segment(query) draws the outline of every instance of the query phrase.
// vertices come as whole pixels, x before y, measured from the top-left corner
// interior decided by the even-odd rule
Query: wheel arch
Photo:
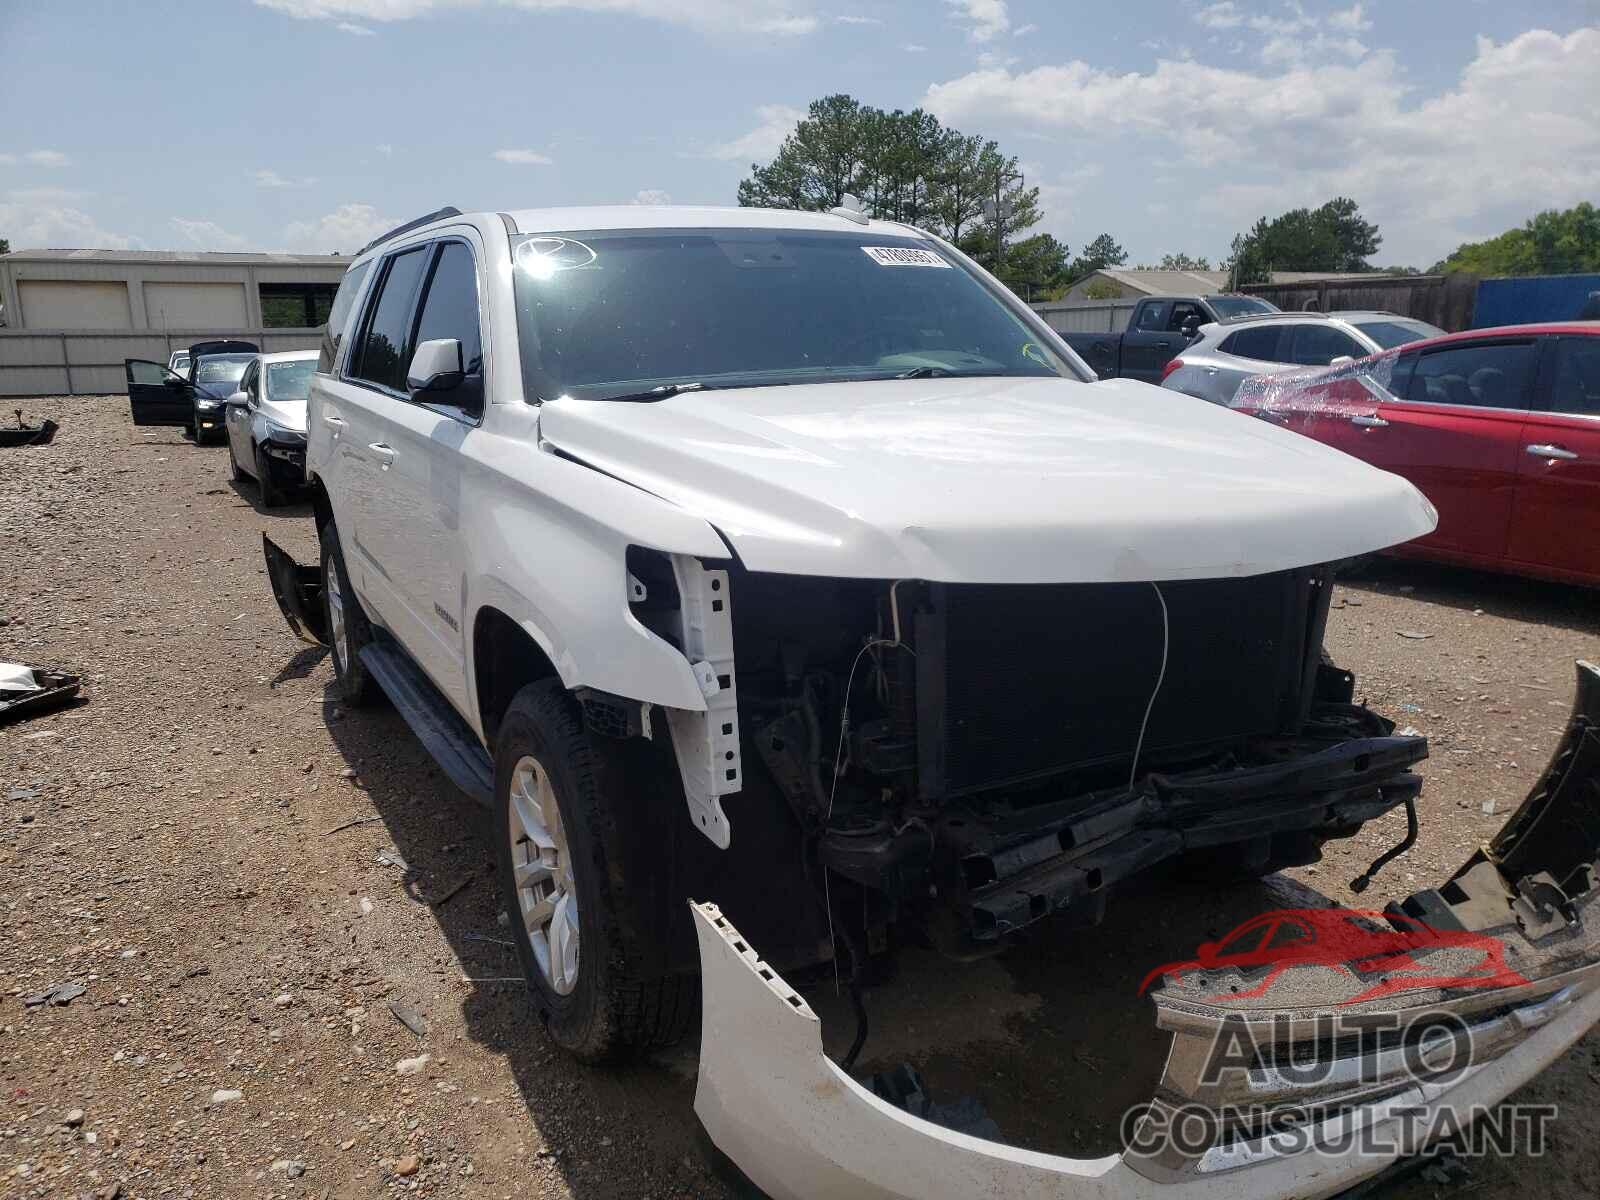
[[[308,479],[307,486],[314,511],[314,519],[319,533],[329,522],[336,522],[331,500],[319,475],[313,474]],[[252,454],[254,453],[255,441],[252,433]]]
[[[486,745],[493,746],[502,720],[512,700],[521,688],[543,679],[561,677],[548,651],[528,628],[497,607],[487,605],[478,609],[473,622],[471,647],[472,683],[481,733]]]

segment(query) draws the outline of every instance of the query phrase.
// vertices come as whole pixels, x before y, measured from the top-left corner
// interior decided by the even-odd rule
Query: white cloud
[[[874,17],[855,15],[838,15],[832,18],[835,23],[856,26],[880,26],[884,24],[882,20]]]
[[[1332,29],[1352,34],[1366,31],[1372,28],[1373,22],[1364,15],[1364,3],[1357,2],[1350,9],[1334,11],[1327,18],[1327,24]]]
[[[391,157],[394,149],[393,145],[388,143],[377,144],[375,148],[377,152],[385,157]]]
[[[327,253],[334,252],[353,253],[376,236],[400,224],[400,220],[383,215],[371,204],[355,202],[343,204],[332,212],[317,218],[290,223],[285,230],[284,237],[288,250],[312,253]]]
[[[289,189],[310,186],[317,181],[312,177],[293,178],[284,176],[271,169],[258,169],[254,175],[256,186],[260,188],[271,189]]]
[[[402,21],[463,9],[493,7],[542,12],[565,10],[611,15],[629,15],[688,27],[712,34],[745,33],[792,36],[814,33],[819,19],[789,0],[255,0],[256,4],[298,19],[380,23]]]
[[[247,247],[250,240],[244,236],[228,232],[212,221],[174,217],[169,220],[170,227],[182,235],[194,248],[211,251],[222,250],[239,250]]]
[[[368,27],[350,22],[340,22],[336,25],[336,29],[349,35],[365,37],[375,36],[375,31]]]
[[[1200,9],[1194,15],[1194,19],[1203,26],[1218,30],[1235,28],[1243,23],[1244,17],[1233,0],[1219,0]]]
[[[805,117],[805,111],[782,105],[762,105],[756,111],[760,123],[750,131],[731,141],[715,144],[704,151],[704,156],[729,161],[752,162],[773,157],[799,121]]]
[[[71,165],[68,156],[58,151],[45,149],[38,149],[19,153],[0,153],[0,166],[13,166],[26,165],[49,168],[59,168]]]
[[[929,49],[926,45],[915,43],[906,43],[901,46],[902,52],[911,53],[924,53]]]
[[[673,202],[669,193],[661,189],[640,189],[630,202],[635,205],[648,205],[652,206],[669,205]]]
[[[493,152],[493,158],[503,163],[515,165],[552,165],[553,161],[550,157],[530,149],[500,149]]]
[[[923,104],[938,117],[962,127],[1060,130],[1098,137],[1117,134],[1145,137],[1153,145],[1140,151],[1191,168],[1201,196],[1196,209],[1233,228],[1245,228],[1256,216],[1342,194],[1355,197],[1386,234],[1381,260],[1429,263],[1465,239],[1493,234],[1546,207],[1565,207],[1600,193],[1600,127],[1572,97],[1589,94],[1600,72],[1600,27],[1563,35],[1534,29],[1502,44],[1480,37],[1475,55],[1451,88],[1418,100],[1390,51],[1377,51],[1355,60],[1294,61],[1278,72],[1163,60],[1147,73],[1119,73],[1076,61],[1015,73],[1006,69],[980,70],[929,88]],[[1225,164],[1229,182],[1215,185],[1219,164]]]
[[[1038,25],[1033,23],[1029,23],[1018,27],[1012,31],[1012,36],[1017,37],[1023,37],[1038,31]]]
[[[981,43],[987,42],[1010,30],[1010,20],[1006,0],[946,0],[947,4],[957,11],[957,20],[969,25],[969,36],[973,41]]]
[[[86,193],[49,188],[11,190],[0,196],[0,229],[8,239],[13,250],[49,248],[84,248],[137,249],[146,247],[140,238],[105,229],[93,216],[76,207]]]

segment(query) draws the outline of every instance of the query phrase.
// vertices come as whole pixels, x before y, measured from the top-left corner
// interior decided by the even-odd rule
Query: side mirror
[[[1355,360],[1353,356],[1347,355],[1342,355],[1331,358],[1329,366],[1334,367],[1343,367],[1352,364]]]
[[[237,406],[242,407],[248,405],[248,394],[244,391],[240,390],[234,392],[228,396],[226,402],[228,406]]]
[[[435,339],[419,343],[407,373],[407,386],[412,393],[450,391],[460,386],[465,377],[460,341],[454,339]]]

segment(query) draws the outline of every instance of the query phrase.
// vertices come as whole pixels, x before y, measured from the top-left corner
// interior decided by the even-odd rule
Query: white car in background
[[[233,479],[238,480],[248,475],[257,481],[262,507],[276,507],[286,502],[287,494],[304,486],[307,399],[318,356],[317,350],[262,354],[247,366],[237,389],[227,400],[225,427]]]

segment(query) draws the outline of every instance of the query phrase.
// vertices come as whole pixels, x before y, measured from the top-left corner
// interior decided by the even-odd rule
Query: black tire
[[[275,508],[283,505],[286,501],[283,491],[273,480],[270,461],[262,448],[258,444],[252,448],[259,492],[260,503],[265,508]]]
[[[382,695],[381,689],[360,660],[360,650],[372,641],[371,627],[350,585],[335,524],[330,521],[320,529],[321,561],[324,583],[322,600],[325,625],[328,632],[335,675],[335,690],[348,707],[364,707],[376,703]],[[329,585],[334,579],[335,571],[343,606],[346,634],[344,647],[335,644],[335,624]]]
[[[555,1042],[579,1060],[592,1063],[618,1061],[642,1049],[668,1045],[682,1037],[698,1018],[699,974],[668,972],[658,964],[660,947],[649,943],[654,922],[644,908],[662,901],[656,881],[639,877],[660,857],[629,853],[629,787],[624,745],[589,734],[574,699],[553,679],[522,687],[510,703],[496,738],[494,830],[502,905],[509,915],[531,1002]],[[530,755],[546,770],[560,815],[578,908],[579,948],[576,982],[566,995],[559,994],[546,979],[522,925],[521,906],[513,874],[511,791],[517,763]]]

